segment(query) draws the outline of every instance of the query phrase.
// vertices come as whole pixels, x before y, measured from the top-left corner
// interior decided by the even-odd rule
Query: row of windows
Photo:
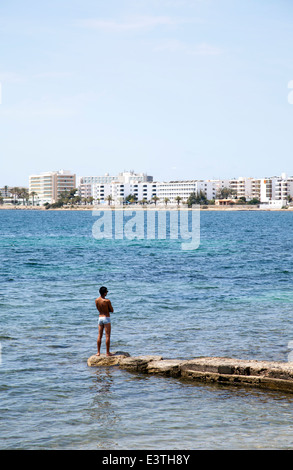
[[[97,194],[104,194],[104,190],[97,190]],[[143,193],[143,195],[147,195],[148,194],[147,190],[144,190]],[[133,192],[134,194],[138,194],[138,190],[134,190]],[[123,194],[124,194],[124,190],[120,190],[120,195]],[[156,191],[154,190],[153,189],[152,194],[156,194]]]

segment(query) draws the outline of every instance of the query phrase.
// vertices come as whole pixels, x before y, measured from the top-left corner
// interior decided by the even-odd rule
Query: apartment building
[[[145,173],[136,173],[132,170],[130,171],[125,171],[120,173],[116,176],[112,176],[107,173],[101,176],[82,176],[78,178],[78,185],[87,184],[109,184],[115,182],[125,183],[136,182],[149,182],[153,181],[153,177],[148,175]]]
[[[107,173],[104,174],[106,175],[100,176],[82,176],[78,178],[78,186],[84,185],[103,184],[108,184],[113,182],[118,181],[118,176],[111,176]]]
[[[203,192],[208,200],[215,199],[218,191],[223,188],[229,184],[228,180],[189,180],[184,181],[179,181],[161,182],[157,183],[157,195],[160,199],[160,203],[164,202],[165,198],[169,199],[170,203],[177,203],[177,198],[180,197],[182,202],[186,202],[189,197],[191,193],[198,193]]]
[[[287,200],[288,196],[293,196],[293,177],[288,177],[284,172],[280,177],[256,178],[248,178],[240,177],[237,179],[230,180],[228,187],[234,190],[236,198],[244,197],[248,200],[255,198],[259,200],[262,204],[272,200],[283,201]]]
[[[133,198],[138,201],[150,201],[156,194],[156,183],[151,182],[140,182],[134,181],[131,183],[121,183],[115,182],[111,184],[97,184],[93,185],[92,189],[92,193],[95,201],[99,203],[103,203],[108,201],[109,195],[114,204],[119,204],[123,203],[126,198],[131,195],[135,197]]]
[[[290,197],[293,197],[293,177],[287,177],[287,175],[282,173],[281,177],[275,177],[271,178],[270,186],[270,190],[272,195],[271,199],[280,200],[287,200],[289,196]]]
[[[154,182],[153,177],[143,173],[134,173],[134,171],[125,171],[115,176],[110,176],[108,173],[103,176],[97,176],[81,177],[79,180],[79,194],[83,197],[94,197],[95,203],[107,203],[109,195],[113,204],[119,204],[123,202],[127,196],[132,195],[139,201],[145,200],[150,202],[155,195],[158,199],[157,204],[165,204],[165,199],[168,198],[170,204],[176,204],[179,196],[182,202],[186,202],[191,193],[196,193],[203,192],[208,200],[212,200],[217,199],[220,190],[224,188],[229,188],[234,190],[234,194],[235,200],[244,197],[248,201],[254,198],[258,199],[262,203],[267,203],[273,201],[286,201],[289,196],[293,197],[293,177],[289,177],[284,173],[279,177],[275,176],[266,178],[240,177],[235,179],[182,180],[165,182]]]
[[[136,196],[137,200],[142,200],[144,199],[148,200],[155,194],[155,190],[153,186],[153,177],[148,175],[145,173],[136,173],[133,171],[125,171],[115,176],[111,176],[107,173],[103,176],[90,176],[86,177],[84,176],[79,178],[79,187],[78,185],[79,194],[82,198],[93,197],[95,202],[102,203],[106,202],[108,197],[111,196],[113,203],[120,204],[125,198],[131,194]]]
[[[29,178],[29,192],[32,193],[32,192],[36,193],[35,200],[38,204],[42,205],[46,203],[52,203],[56,202],[62,192],[71,190],[76,188],[76,175],[69,171],[63,170],[43,173],[38,175],[31,175]]]
[[[91,183],[79,183],[77,187],[79,196],[83,199],[88,198],[93,196],[93,186],[96,184],[100,184],[98,183],[93,184]]]
[[[179,196],[182,202],[186,202],[191,193],[198,194],[201,190],[206,196],[208,200],[215,199],[219,190],[229,186],[229,180],[201,180],[158,182],[153,182],[153,177],[145,174],[135,174],[132,172],[119,173],[117,179],[113,177],[112,182],[102,181],[102,177],[84,177],[80,178],[79,193],[80,197],[93,197],[96,203],[104,203],[108,201],[109,195],[113,204],[121,204],[127,196],[133,195],[137,201],[152,201],[155,195],[158,199],[157,205],[165,204],[165,199],[168,199],[170,204],[177,204],[177,197]]]
[[[176,198],[180,197],[182,200],[186,201],[190,194],[194,192],[197,193],[200,189],[200,182],[193,180],[195,181],[181,181],[159,182],[157,184],[157,196],[159,199],[158,204],[164,203],[165,199],[168,199],[170,203],[177,203]]]

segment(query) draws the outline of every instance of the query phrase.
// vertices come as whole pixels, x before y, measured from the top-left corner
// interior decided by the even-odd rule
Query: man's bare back
[[[100,297],[96,299],[95,304],[96,302],[96,308],[98,309],[100,317],[101,316],[111,317],[110,316],[110,312],[112,312],[114,311],[110,300],[108,299],[106,299],[101,296]]]

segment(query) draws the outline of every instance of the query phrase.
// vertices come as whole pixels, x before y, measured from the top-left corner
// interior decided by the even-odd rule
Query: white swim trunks
[[[111,321],[110,317],[103,316],[99,317],[98,324],[99,325],[103,325],[110,324],[111,322]]]

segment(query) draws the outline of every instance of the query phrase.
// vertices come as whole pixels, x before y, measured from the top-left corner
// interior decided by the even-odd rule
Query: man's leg
[[[106,344],[106,355],[108,356],[112,356],[112,354],[110,352],[110,339],[111,329],[111,325],[110,323],[105,325]]]
[[[103,334],[104,326],[105,325],[99,325],[98,335],[97,342],[97,356],[101,355],[100,354],[101,343]]]

